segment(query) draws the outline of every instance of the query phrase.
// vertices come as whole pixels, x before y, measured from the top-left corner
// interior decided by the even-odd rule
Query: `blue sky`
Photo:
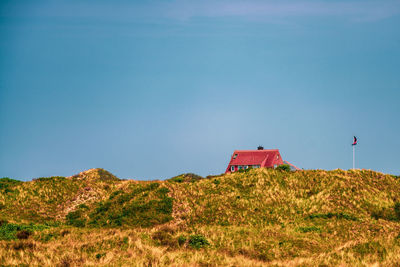
[[[223,173],[234,149],[254,149],[260,144],[267,148],[279,148],[283,158],[304,169],[349,169],[352,165],[352,135],[358,135],[356,167],[400,175],[400,118],[400,1],[237,1],[190,1],[2,1],[0,7],[0,175],[25,180],[37,177],[57,175],[68,176],[90,168],[105,168],[121,178],[142,179],[164,179],[186,171],[203,175]]]

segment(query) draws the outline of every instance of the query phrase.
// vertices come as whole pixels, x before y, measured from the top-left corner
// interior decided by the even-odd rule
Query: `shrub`
[[[5,178],[0,178],[0,190],[4,190],[4,193],[8,193],[15,192],[9,188],[12,187],[21,183],[22,183],[22,181],[11,179],[7,177],[3,177]]]
[[[95,259],[99,259],[105,256],[107,254],[105,253],[97,253],[95,257],[97,258]]]
[[[187,240],[186,236],[182,235],[181,234],[178,238],[178,242],[179,246],[181,246],[185,244]]]
[[[246,172],[248,172],[254,168],[252,166],[248,166],[247,170],[246,168],[245,171]]]
[[[373,218],[377,220],[380,219],[391,221],[397,221],[398,219],[397,215],[396,214],[396,207],[395,205],[394,209],[390,208],[386,208],[372,207],[371,216]]]
[[[98,203],[96,208],[89,215],[90,218],[89,225],[97,227],[118,227],[123,225],[149,227],[159,224],[162,224],[172,220],[173,199],[167,196],[169,189],[165,187],[160,187],[160,183],[152,183],[145,185],[135,185],[131,187],[132,191],[127,193],[123,192],[115,191],[108,201]]]
[[[77,210],[75,211],[69,212],[66,216],[67,224],[70,225],[77,227],[83,227],[86,225],[86,221],[83,217],[82,219],[82,214],[81,210]]]
[[[178,176],[178,177],[171,178],[169,181],[173,182],[182,183],[184,181],[183,177]]]
[[[53,182],[59,180],[63,180],[67,178],[60,176],[54,176],[52,177],[44,177],[34,178],[33,181],[48,182]]]
[[[27,237],[32,233],[35,231],[40,231],[49,228],[49,226],[41,225],[37,225],[31,224],[27,225],[21,224],[22,225],[17,224],[13,224],[5,222],[0,226],[0,240],[14,240],[18,238],[24,239],[24,238],[27,234]],[[20,234],[20,237],[16,236]],[[24,232],[29,232],[29,235],[28,233]]]
[[[162,187],[157,190],[157,194],[162,197],[167,195],[170,191],[169,189],[165,187]]]
[[[18,231],[16,234],[16,237],[19,239],[28,239],[28,238],[32,233],[31,231],[25,230],[20,230],[22,231]]]
[[[215,185],[219,185],[220,183],[220,181],[216,179],[214,179],[213,182]]]
[[[396,202],[394,206],[394,210],[398,221],[400,221],[400,202]]]
[[[109,210],[109,209],[111,206],[111,202],[107,201],[105,202],[100,202],[97,207],[95,212],[98,214],[104,213]]]
[[[204,177],[198,175],[193,173],[186,173],[184,174],[183,174],[170,178],[169,181],[174,182],[180,183],[185,182],[193,182],[191,183],[198,181],[202,179],[204,179]]]
[[[116,196],[121,193],[123,193],[123,191],[119,190],[112,192],[109,197],[109,200],[111,200]]]
[[[203,236],[199,234],[195,235],[193,235],[189,236],[189,244],[192,248],[199,249],[210,245],[210,244],[207,239]]]
[[[40,236],[40,240],[43,242],[47,242],[53,239],[54,237],[54,239],[58,238],[58,234],[54,232],[47,232]]]
[[[276,170],[283,171],[291,171],[291,169],[290,165],[286,164],[283,164],[278,166],[277,165]]]

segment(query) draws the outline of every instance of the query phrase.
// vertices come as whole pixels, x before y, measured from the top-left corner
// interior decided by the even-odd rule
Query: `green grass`
[[[0,227],[0,240],[13,240],[17,239],[18,235],[19,232],[25,231],[29,233],[32,233],[36,231],[42,231],[42,230],[50,228],[48,225],[28,224],[16,224],[4,222],[3,221]]]
[[[119,227],[123,225],[128,226],[135,226],[148,227],[165,223],[172,220],[173,199],[167,195],[169,191],[169,189],[165,187],[160,187],[160,183],[151,183],[144,186],[142,185],[133,185],[124,191],[114,191],[106,201],[98,202],[92,210],[87,211],[89,219],[88,225],[94,227]],[[83,212],[75,211],[79,212],[73,220],[78,221],[79,225],[82,221]]]

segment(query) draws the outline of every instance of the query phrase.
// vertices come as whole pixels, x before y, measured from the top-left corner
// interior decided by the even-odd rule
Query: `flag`
[[[355,135],[354,137],[354,142],[353,140],[352,146],[358,145],[357,144],[357,139]]]

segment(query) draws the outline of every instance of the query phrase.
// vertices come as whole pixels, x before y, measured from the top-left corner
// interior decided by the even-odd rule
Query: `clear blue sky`
[[[186,171],[203,175],[223,173],[234,149],[252,149],[261,144],[266,148],[279,148],[283,158],[304,169],[349,169],[352,165],[352,135],[359,137],[357,149],[357,167],[400,175],[400,1],[340,1],[336,0],[324,1],[303,0],[297,1],[182,0],[158,1],[3,1],[0,5],[0,176],[29,180],[35,177],[59,175],[68,176],[90,168],[105,168],[121,178],[144,179],[164,179]]]

